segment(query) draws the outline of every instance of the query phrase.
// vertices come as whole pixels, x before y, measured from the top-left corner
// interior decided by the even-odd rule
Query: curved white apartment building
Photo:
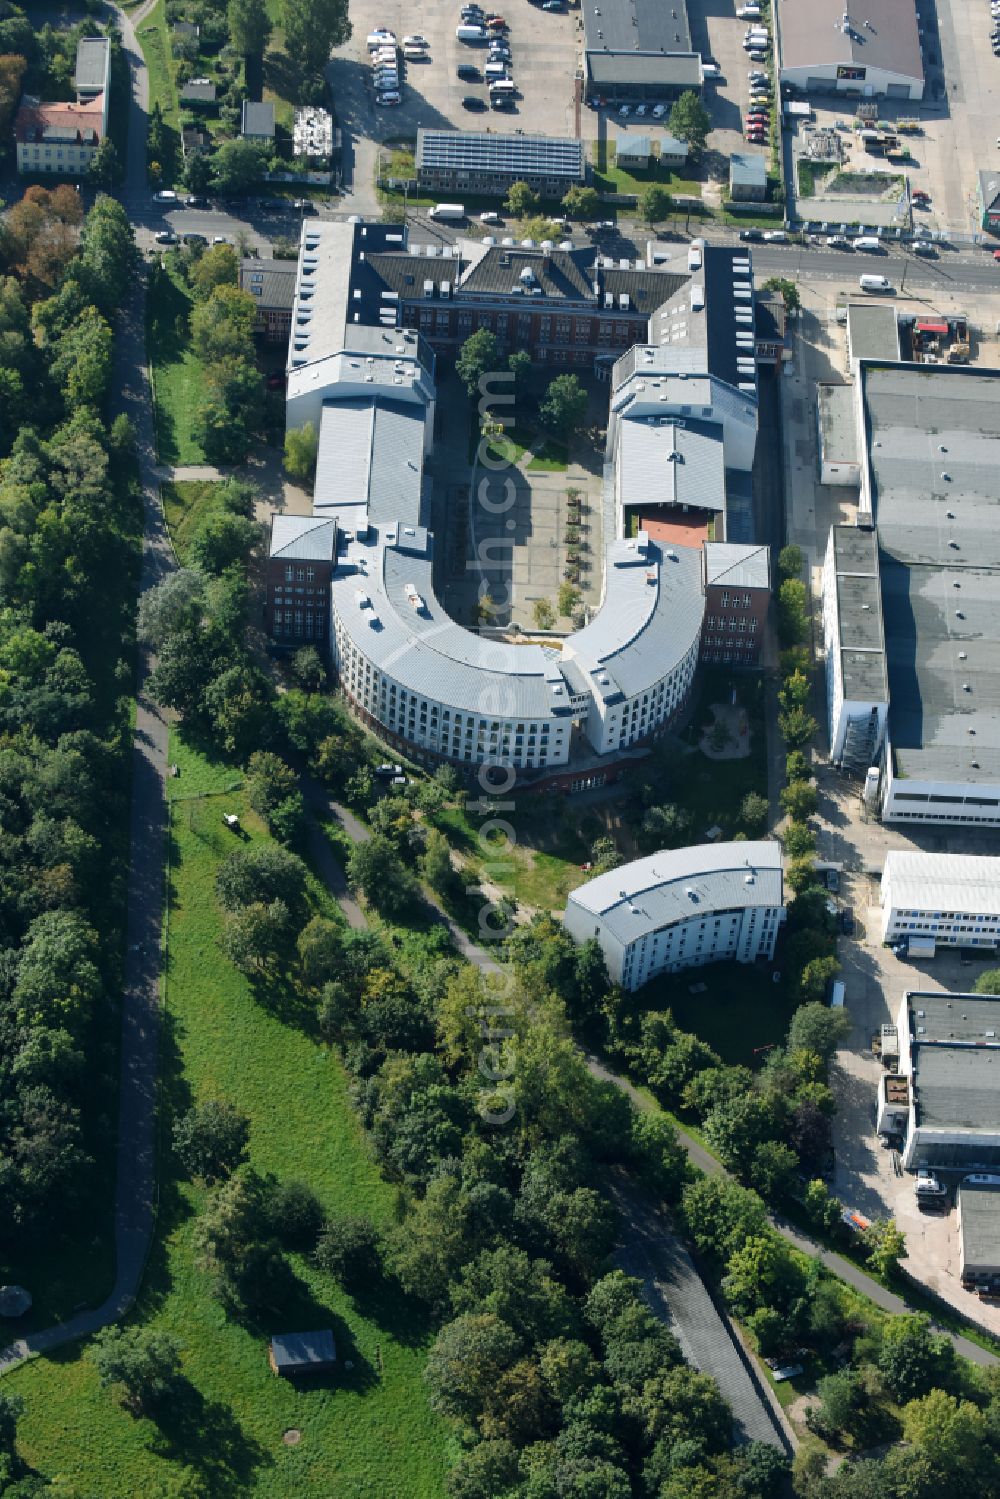
[[[600,943],[611,979],[632,992],[659,974],[725,960],[747,963],[773,957],[778,930],[785,917],[781,848],[775,841],[750,841],[692,846],[659,852],[596,877],[569,894],[564,919],[565,928],[580,943],[596,937]]]
[[[305,225],[288,360],[287,426],[312,423],[320,436],[312,516],[336,522],[333,556],[325,530],[331,613],[329,634],[342,690],[358,714],[382,735],[419,758],[448,760],[461,767],[500,762],[528,772],[568,765],[575,749],[584,757],[613,755],[641,743],[673,718],[689,693],[698,660],[705,604],[703,556],[698,547],[657,543],[643,530],[628,538],[612,535],[605,545],[603,600],[597,615],[582,629],[549,645],[504,642],[474,633],[451,619],[436,596],[433,579],[433,539],[424,522],[429,510],[424,464],[432,445],[435,407],[434,356],[422,334],[396,326],[396,304],[372,300],[365,262],[390,235],[383,226],[332,223]],[[672,389],[648,389],[650,376],[630,361],[617,368],[616,430],[646,434],[638,482],[656,466],[679,462],[677,424],[663,415],[688,413],[694,399],[716,461],[692,464],[689,499],[710,508],[724,505],[724,449],[730,430],[756,432],[756,401],[750,394],[721,387],[723,413],[711,433],[712,382],[678,379]],[[297,618],[283,575],[273,582],[273,639],[293,646],[286,623]],[[311,535],[304,526],[295,543],[296,567]],[[668,354],[657,351],[656,366],[669,364]],[[734,448],[734,465],[747,456]]]

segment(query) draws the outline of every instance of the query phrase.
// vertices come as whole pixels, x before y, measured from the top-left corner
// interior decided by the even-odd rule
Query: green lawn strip
[[[224,508],[219,498],[222,485],[219,481],[180,481],[164,483],[161,487],[161,497],[168,528],[178,559],[182,565],[187,565],[190,540],[205,517]]]
[[[419,1311],[398,1301],[358,1306],[298,1257],[293,1264],[302,1286],[297,1305],[273,1326],[250,1331],[226,1319],[194,1257],[192,1235],[202,1190],[175,1178],[172,1156],[162,1151],[158,1231],[137,1316],[171,1331],[183,1345],[184,1371],[195,1392],[162,1417],[160,1427],[126,1416],[102,1390],[78,1348],[37,1362],[12,1376],[8,1387],[25,1393],[29,1406],[19,1434],[25,1457],[44,1473],[65,1475],[87,1492],[123,1499],[177,1482],[186,1465],[210,1478],[213,1493],[275,1496],[400,1494],[431,1499],[442,1495],[448,1436],[426,1403],[421,1376],[428,1330]],[[385,1224],[395,1216],[396,1192],[382,1180],[349,1101],[346,1074],[289,995],[257,996],[221,954],[214,877],[221,858],[236,845],[221,821],[221,797],[175,803],[172,813],[171,899],[164,1041],[164,1132],[174,1111],[196,1099],[217,1096],[231,1100],[251,1117],[251,1160],[258,1169],[307,1180],[332,1213],[365,1213]],[[333,1327],[343,1364],[333,1379],[300,1388],[272,1376],[266,1361],[267,1332],[305,1330],[306,1325]],[[239,792],[224,797],[256,842],[267,838]],[[170,754],[195,781],[198,754],[175,737]],[[316,909],[332,915],[333,901],[315,879],[309,895]],[[293,1426],[303,1433],[299,1446],[285,1447],[281,1433]]]
[[[171,63],[170,39],[167,28],[163,0],[159,0],[137,33],[143,52],[148,70],[150,107],[158,102],[166,124],[175,129],[179,129],[179,115],[173,70]]]
[[[171,268],[168,256],[168,275],[152,278],[147,302],[147,346],[150,350],[157,450],[160,461],[175,466],[205,463],[205,453],[195,435],[198,416],[205,400],[204,372],[200,362],[190,346],[188,328],[192,299],[177,273]]]
[[[569,892],[586,878],[579,866],[589,858],[589,843],[582,834],[581,826],[561,798],[530,797],[519,802],[510,821],[516,837],[511,851],[507,837],[500,830],[480,836],[484,819],[471,818],[462,807],[447,807],[433,821],[463,857],[474,859],[489,880],[523,904],[546,909],[561,909]]]

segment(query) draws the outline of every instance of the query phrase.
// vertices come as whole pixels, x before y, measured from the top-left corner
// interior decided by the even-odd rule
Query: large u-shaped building
[[[571,765],[605,765],[667,725],[688,696],[699,656],[711,549],[652,539],[641,518],[660,509],[710,511],[719,544],[726,540],[727,494],[747,495],[758,416],[752,344],[752,280],[748,252],[711,250],[691,284],[676,275],[633,266],[627,302],[649,301],[653,315],[633,327],[651,343],[625,350],[612,366],[608,459],[615,500],[615,532],[604,546],[602,607],[584,628],[553,642],[521,644],[466,629],[450,617],[436,595],[426,459],[433,441],[436,398],[433,329],[422,303],[459,303],[465,275],[483,327],[521,314],[529,270],[544,299],[546,283],[564,282],[582,309],[589,294],[599,317],[607,268],[581,264],[592,252],[505,246],[506,292],[483,269],[496,246],[458,245],[445,283],[428,283],[407,309],[404,269],[425,259],[397,226],[325,222],[303,227],[287,369],[287,425],[312,423],[319,436],[313,517],[275,517],[266,603],[270,637],[279,647],[329,639],[341,688],[358,714],[386,739],[418,757],[470,767],[498,760],[540,778]],[[726,547],[728,566],[752,536],[736,534]],[[705,307],[714,289],[720,317],[711,320]],[[507,300],[519,312],[484,311]]]

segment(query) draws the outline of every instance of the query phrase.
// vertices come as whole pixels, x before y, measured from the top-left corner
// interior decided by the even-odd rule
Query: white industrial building
[[[1000,1090],[996,1085],[1000,1064],[1000,1001],[997,997],[933,992],[908,992],[901,1001],[897,1024],[899,1058],[897,1067],[880,1078],[876,1122],[878,1131],[900,1140],[902,1165],[913,1172],[921,1167],[987,1172],[1000,1166]]]
[[[833,92],[854,97],[882,97],[915,101],[923,98],[924,75],[916,8],[912,0],[864,0],[863,11],[845,11],[843,0],[782,0],[779,14],[780,82],[793,84],[802,93]]]
[[[882,912],[882,940],[888,942],[921,938],[930,954],[935,946],[966,947],[994,951],[1000,938],[1000,857],[930,853],[914,850],[896,850],[887,852],[879,893]]]
[[[859,528],[834,527],[826,560],[823,603],[832,759],[870,778],[871,801],[886,822],[1000,827],[1000,528],[997,524],[996,473],[1000,439],[1000,372],[969,367],[896,364],[863,360],[858,367],[857,406],[860,471]],[[864,721],[870,730],[859,739],[858,726]]]
[[[435,407],[434,356],[422,333],[398,327],[398,297],[367,275],[367,256],[404,245],[403,232],[389,225],[307,223],[303,229],[288,356],[286,418],[289,429],[312,423],[319,435],[313,514],[336,521],[338,541],[332,581],[332,640],[341,688],[361,718],[391,742],[426,760],[443,758],[467,767],[498,761],[535,772],[568,765],[575,736],[584,756],[608,756],[639,745],[672,719],[688,695],[697,665],[705,603],[702,555],[696,547],[658,545],[643,531],[625,536],[624,499],[606,529],[602,606],[587,625],[554,645],[517,644],[468,631],[450,618],[435,594],[425,459],[432,446]],[[655,458],[672,475],[670,452],[696,441],[699,504],[720,512],[719,533],[723,531],[729,469],[752,465],[756,430],[756,373],[744,373],[731,311],[735,287],[753,289],[747,252],[719,251],[719,317],[711,338],[702,331],[708,319],[704,287],[686,319],[693,335],[673,354],[659,347],[633,349],[614,366],[612,399],[626,442],[613,441],[610,460],[638,489]],[[503,493],[504,475],[483,478]],[[687,428],[696,401],[699,433]],[[712,358],[721,364],[722,377],[708,373]]]
[[[960,1278],[965,1289],[987,1288],[994,1293],[1000,1284],[1000,1175],[991,1173],[974,1173],[962,1178],[956,1196],[960,1251],[959,1262]]]
[[[659,974],[724,960],[746,963],[772,958],[778,931],[785,915],[781,850],[777,842],[759,841],[700,845],[661,851],[596,877],[569,894],[564,919],[566,929],[578,943],[597,937],[612,980],[632,992]]]

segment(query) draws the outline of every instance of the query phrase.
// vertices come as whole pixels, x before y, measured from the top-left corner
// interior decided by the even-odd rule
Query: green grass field
[[[20,1429],[20,1449],[38,1471],[106,1499],[185,1492],[185,1475],[213,1496],[264,1495],[269,1499],[406,1495],[410,1499],[439,1499],[447,1463],[445,1430],[427,1406],[421,1378],[427,1329],[421,1313],[392,1295],[370,1303],[354,1302],[300,1258],[292,1259],[300,1287],[282,1330],[327,1326],[336,1332],[341,1368],[332,1378],[299,1388],[270,1374],[264,1329],[251,1331],[227,1319],[195,1262],[191,1238],[203,1190],[177,1178],[169,1150],[162,1150],[157,1234],[137,1312],[139,1319],[169,1329],[182,1344],[186,1388],[156,1423],[127,1416],[98,1382],[79,1347],[35,1361],[10,1377],[4,1388],[24,1395],[27,1408]],[[233,784],[233,771],[207,762],[175,735],[170,758],[182,768],[172,790],[169,932],[163,1048],[163,1122],[198,1098],[223,1096],[251,1118],[251,1159],[259,1170],[307,1180],[331,1212],[368,1214],[384,1224],[393,1218],[397,1194],[381,1178],[349,1103],[346,1077],[334,1054],[322,1045],[294,994],[256,995],[221,953],[214,876],[221,858],[236,845],[221,821],[221,810],[236,810],[254,841],[267,837],[237,790],[196,800],[189,793]],[[309,894],[316,909],[334,915],[330,899],[315,881]],[[291,1427],[302,1432],[299,1445],[285,1446],[282,1434]]]
[[[149,98],[150,106],[158,102],[166,123],[175,129],[179,127],[179,116],[173,70],[171,66],[170,40],[167,27],[163,0],[159,0],[147,17],[138,34],[149,74]]]
[[[168,256],[168,275],[152,278],[147,303],[147,346],[150,351],[157,450],[160,461],[174,466],[205,463],[205,452],[196,437],[197,418],[205,400],[204,373],[200,362],[190,347],[188,328],[192,299],[179,277],[170,269]]]
[[[166,483],[161,486],[161,498],[168,527],[178,558],[182,565],[187,565],[189,541],[205,516],[223,508],[218,497],[221,486],[218,481],[182,481],[173,483]]]

